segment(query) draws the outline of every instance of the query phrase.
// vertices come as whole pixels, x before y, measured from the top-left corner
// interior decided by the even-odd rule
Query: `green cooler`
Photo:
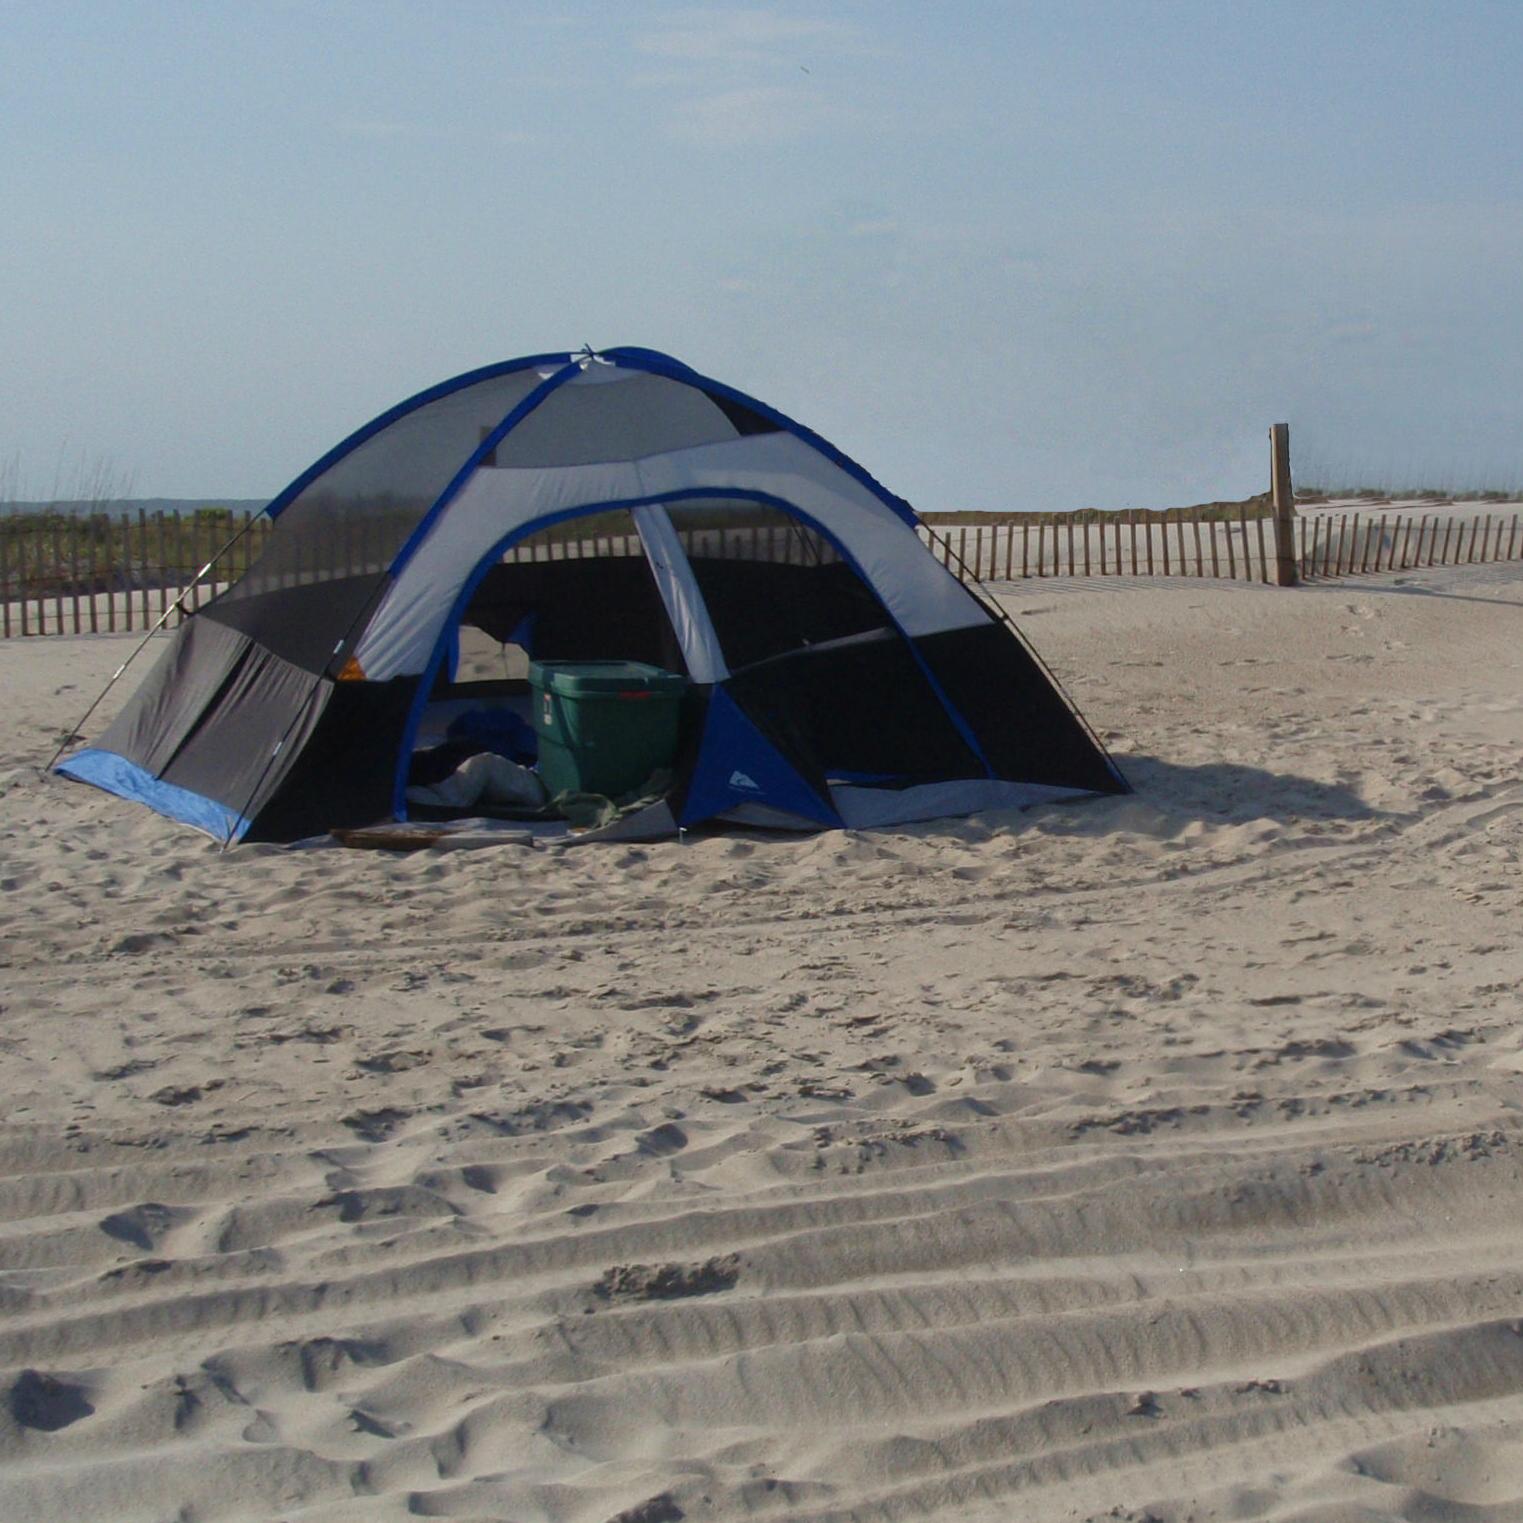
[[[538,770],[549,794],[584,792],[615,798],[638,789],[655,772],[672,766],[677,749],[679,713],[687,677],[646,664],[626,661],[531,662],[528,675],[533,695],[533,720],[538,739]]]

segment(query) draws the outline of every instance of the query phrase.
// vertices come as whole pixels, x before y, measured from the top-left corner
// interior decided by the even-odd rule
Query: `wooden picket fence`
[[[1302,578],[1308,580],[1426,567],[1509,561],[1523,558],[1523,528],[1518,511],[1478,513],[1468,507],[1461,512],[1452,507],[1440,512],[1364,512],[1320,513],[1298,519],[1298,565]]]
[[[0,637],[146,631],[162,621],[171,628],[245,573],[263,551],[272,529],[268,521],[251,515],[140,513],[134,518],[0,518]],[[1033,578],[1192,577],[1274,584],[1276,567],[1273,520],[1243,510],[1234,516],[1189,514],[1050,515],[982,524],[922,524],[920,533],[934,555],[964,581],[1007,582]],[[1422,513],[1394,510],[1306,511],[1293,520],[1294,562],[1303,581],[1425,567],[1523,559],[1523,524],[1517,511],[1481,512],[1466,504]],[[630,535],[583,531],[564,524],[553,535],[511,551],[509,560],[638,555],[640,543]],[[790,536],[766,527],[684,530],[684,539],[701,538],[703,554],[788,560]],[[294,580],[314,580],[333,573],[297,567]],[[209,576],[197,582],[198,573],[233,539]],[[377,563],[366,553],[357,570]]]
[[[1084,521],[1071,517],[1022,522],[925,526],[923,534],[936,557],[962,579],[994,582],[1046,577],[1198,577],[1274,584],[1276,561],[1273,520],[1243,513],[1236,517],[1120,514]],[[1423,514],[1377,510],[1302,514],[1293,521],[1295,563],[1302,581],[1430,566],[1485,563],[1523,558],[1523,523],[1518,512],[1484,513],[1452,508]]]
[[[1269,582],[1274,579],[1275,555],[1272,520],[1243,511],[1234,518],[1177,514],[1044,515],[1027,520],[999,522],[987,525],[922,524],[922,535],[938,559],[964,580],[1001,581],[1046,577],[1087,578],[1097,576],[1155,577],[1190,576]]]
[[[139,514],[133,517],[94,516],[0,517],[0,637],[145,631],[166,617],[172,626],[246,572],[262,552],[270,525],[250,514],[183,515],[178,513]],[[197,575],[240,530],[245,531],[232,550],[221,556],[212,576],[197,582]],[[186,593],[183,613],[171,612],[183,589]]]

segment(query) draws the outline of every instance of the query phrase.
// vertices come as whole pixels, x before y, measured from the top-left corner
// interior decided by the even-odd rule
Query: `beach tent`
[[[56,769],[201,828],[220,840],[293,840],[337,827],[408,818],[408,771],[441,706],[512,690],[512,683],[463,683],[457,662],[462,629],[478,630],[537,659],[637,659],[686,674],[690,685],[673,786],[642,824],[673,829],[715,820],[785,827],[873,826],[1127,788],[1119,772],[1014,629],[936,560],[919,537],[915,512],[827,442],[766,406],[655,351],[624,348],[522,358],[460,375],[402,402],[344,440],[269,503],[270,537],[254,567],[177,629],[157,665],[98,742],[68,756]]]

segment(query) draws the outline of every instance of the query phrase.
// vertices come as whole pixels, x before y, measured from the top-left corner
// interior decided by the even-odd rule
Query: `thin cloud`
[[[733,89],[681,102],[673,110],[669,129],[674,137],[699,146],[716,147],[762,146],[791,143],[850,119],[850,112],[829,103],[812,90],[779,86],[762,86]]]
[[[632,77],[635,88],[660,89],[669,99],[665,129],[674,139],[708,148],[760,147],[789,144],[857,119],[857,113],[840,99],[847,82],[827,68],[831,61],[864,51],[856,29],[838,22],[754,8],[686,9],[672,13],[653,29],[633,38],[635,50],[658,63]],[[821,76],[831,79],[828,93]]]
[[[835,49],[853,40],[854,30],[834,21],[782,15],[763,9],[705,10],[693,9],[676,13],[656,30],[636,39],[635,47],[643,53],[664,58],[730,66],[786,63],[807,65],[810,53]]]

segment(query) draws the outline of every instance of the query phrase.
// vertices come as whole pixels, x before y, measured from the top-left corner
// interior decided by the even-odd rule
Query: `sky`
[[[1267,485],[1269,423],[1288,420],[1300,484],[1523,486],[1523,3],[1165,2],[901,3],[897,0],[750,6],[518,1],[0,2],[0,495],[53,497],[87,474],[142,496],[268,498],[347,433],[401,399],[455,373],[520,354],[630,344],[663,350],[809,424],[922,510],[1156,507],[1243,496]]]

